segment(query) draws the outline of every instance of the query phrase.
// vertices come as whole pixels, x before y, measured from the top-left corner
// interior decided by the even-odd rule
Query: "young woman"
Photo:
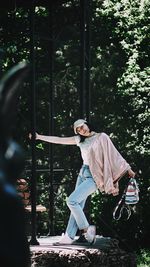
[[[36,133],[35,137],[37,141],[38,140],[45,141],[50,143],[72,145],[76,145],[80,148],[81,154],[83,160],[83,164],[80,170],[77,180],[76,184],[75,189],[67,199],[67,204],[71,212],[65,234],[60,238],[59,244],[72,244],[76,235],[78,229],[82,231],[83,240],[92,244],[95,240],[96,232],[96,227],[93,225],[89,225],[89,224],[83,210],[87,197],[93,193],[99,188],[101,192],[102,191],[116,195],[118,191],[114,185],[113,180],[117,181],[119,177],[123,176],[127,171],[130,177],[134,177],[135,173],[131,169],[130,165],[126,162],[114,146],[107,135],[103,133],[99,133],[95,132],[85,120],[80,119],[74,122],[74,130],[75,136],[69,137],[46,136]],[[114,173],[114,177],[110,177],[108,170],[111,169],[111,173],[115,172]],[[118,161],[118,166],[116,165],[116,161]],[[29,137],[31,138],[31,134]]]

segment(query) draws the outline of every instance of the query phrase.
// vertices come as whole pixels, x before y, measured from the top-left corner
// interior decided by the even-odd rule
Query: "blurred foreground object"
[[[29,69],[26,63],[20,63],[13,67],[4,77],[0,82],[0,213],[0,267],[26,267],[30,266],[30,258],[29,247],[26,235],[25,226],[25,216],[23,204],[20,197],[16,191],[15,185],[18,177],[22,171],[24,167],[24,154],[21,148],[17,143],[12,140],[12,131],[15,124],[16,115],[17,109],[17,105],[19,94],[19,88],[27,74]]]

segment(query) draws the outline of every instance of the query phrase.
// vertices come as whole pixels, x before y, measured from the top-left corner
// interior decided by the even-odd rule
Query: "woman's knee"
[[[73,206],[75,206],[77,203],[77,201],[70,196],[70,197],[67,198],[66,202],[68,207]]]

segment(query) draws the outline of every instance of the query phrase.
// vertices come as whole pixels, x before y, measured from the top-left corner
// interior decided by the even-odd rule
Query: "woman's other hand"
[[[133,170],[132,172],[132,169],[129,169],[128,172],[129,177],[133,177],[134,178],[136,174]]]

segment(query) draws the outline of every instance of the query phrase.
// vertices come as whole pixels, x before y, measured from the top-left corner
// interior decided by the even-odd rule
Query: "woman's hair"
[[[95,131],[95,127],[90,123],[86,122],[85,123],[88,127],[90,131],[91,133],[91,131]],[[80,143],[84,142],[84,140],[88,137],[84,136],[81,136],[83,135],[78,134],[80,137]]]

